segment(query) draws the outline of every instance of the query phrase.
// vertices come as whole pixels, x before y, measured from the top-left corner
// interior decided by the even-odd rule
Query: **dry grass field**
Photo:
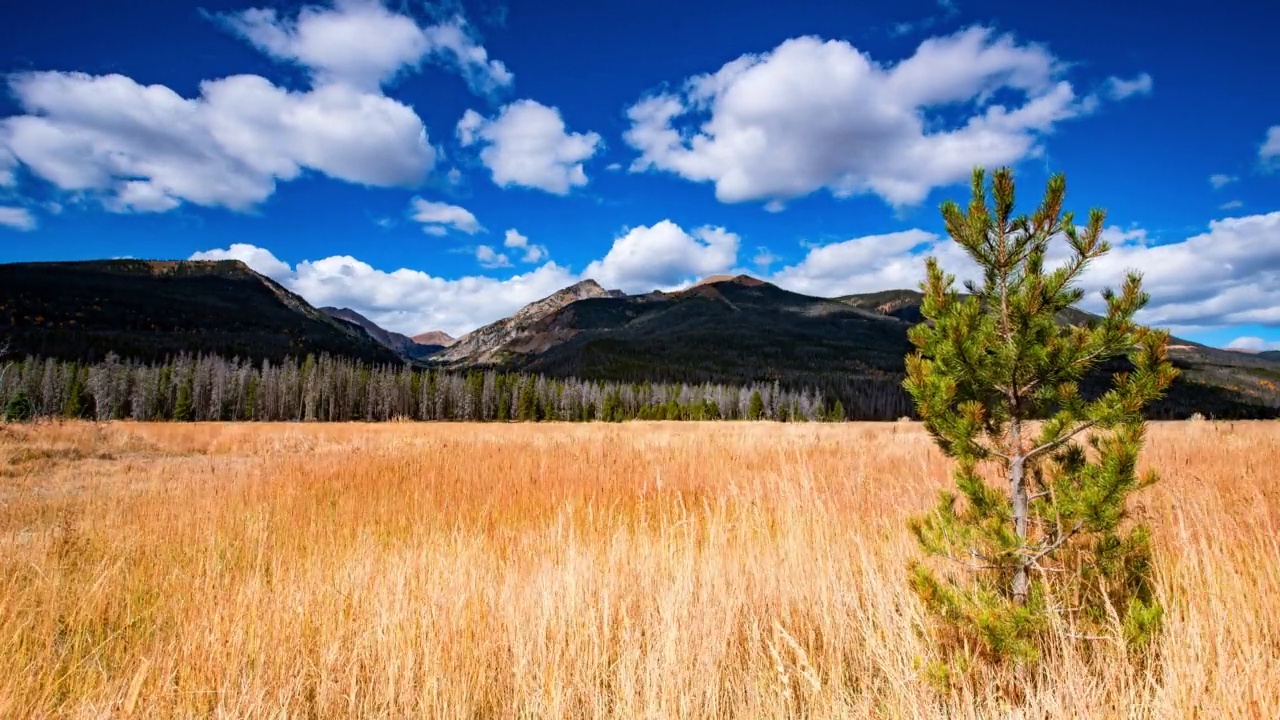
[[[1016,706],[998,687],[1012,679],[988,676],[945,694],[925,680],[921,667],[937,658],[920,605],[906,587],[904,567],[917,552],[903,521],[933,504],[935,489],[948,482],[948,466],[917,425],[634,424],[616,425],[159,425],[77,423],[0,428],[0,717],[441,717],[446,718],[701,717],[1013,717],[1280,718],[1280,424],[1199,422],[1154,425],[1144,458],[1165,470],[1163,484],[1140,493],[1137,510],[1155,525],[1159,589],[1168,612],[1154,660],[1142,667],[1106,641],[1068,640],[1045,650],[1052,662],[1020,687]]]

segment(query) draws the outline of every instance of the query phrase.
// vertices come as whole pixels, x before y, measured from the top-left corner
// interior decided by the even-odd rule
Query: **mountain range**
[[[584,379],[634,382],[743,383],[771,380],[790,387],[812,387],[862,410],[861,416],[891,418],[909,413],[910,405],[900,387],[905,357],[911,350],[906,331],[921,319],[919,293],[907,289],[823,299],[795,293],[748,276],[715,276],[682,291],[628,295],[586,279],[456,339],[434,331],[411,337],[383,329],[354,310],[310,307],[303,299],[237,261],[120,261],[0,265],[0,328],[7,325],[13,352],[91,361],[110,351],[126,357],[154,359],[183,350],[270,359],[324,352],[375,362],[402,362],[454,370],[498,369]],[[1273,352],[1244,354],[1175,339],[1170,355],[1183,374],[1154,412],[1158,416],[1272,417],[1280,414],[1280,362]],[[1087,323],[1095,316],[1074,309],[1059,318],[1064,323]]]
[[[426,358],[445,348],[446,344],[452,344],[452,338],[441,332],[424,333],[411,338],[402,334],[386,330],[376,324],[356,311],[348,308],[326,307],[319,308],[322,312],[339,321],[353,326],[379,344],[387,348],[406,360],[418,360]],[[447,338],[450,342],[429,342],[433,340],[444,340]]]

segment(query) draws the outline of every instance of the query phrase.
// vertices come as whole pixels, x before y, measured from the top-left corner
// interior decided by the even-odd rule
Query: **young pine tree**
[[[1014,177],[1008,168],[993,173],[990,208],[983,171],[975,169],[968,209],[949,201],[941,207],[947,230],[982,270],[982,282],[966,284],[968,295],[961,296],[933,257],[928,260],[922,311],[926,320],[910,332],[917,352],[908,358],[906,387],[935,443],[954,461],[958,494],[944,491],[936,510],[912,522],[912,530],[926,553],[948,559],[946,574],[919,563],[911,569],[912,586],[954,641],[989,657],[1033,661],[1051,613],[1092,634],[1107,633],[1118,623],[1129,642],[1140,643],[1153,633],[1161,616],[1151,585],[1148,529],[1125,521],[1128,494],[1155,481],[1153,473],[1138,477],[1135,468],[1144,433],[1143,406],[1161,396],[1177,374],[1167,359],[1168,334],[1135,324],[1133,315],[1148,302],[1137,274],[1128,274],[1119,292],[1103,291],[1106,314],[1088,327],[1063,325],[1058,318],[1084,297],[1076,284],[1090,263],[1110,250],[1102,235],[1105,212],[1093,209],[1083,228],[1062,208],[1066,187],[1062,174],[1049,179],[1041,205],[1029,216],[1014,216]],[[1125,356],[1133,368],[1113,376],[1110,389],[1092,399],[1082,396],[1078,383],[1107,359]],[[1053,241],[1066,243],[1067,259],[1045,268]]]

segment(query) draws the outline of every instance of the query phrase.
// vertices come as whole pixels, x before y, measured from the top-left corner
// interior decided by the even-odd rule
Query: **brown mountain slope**
[[[443,347],[448,347],[452,345],[456,342],[456,338],[442,331],[429,331],[413,336],[411,339],[416,343],[423,345],[431,345]]]

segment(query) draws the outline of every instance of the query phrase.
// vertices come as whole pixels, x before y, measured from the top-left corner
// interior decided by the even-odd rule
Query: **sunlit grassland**
[[[1167,610],[1162,638],[1144,664],[1105,640],[1060,639],[1022,686],[1005,670],[979,675],[949,693],[931,685],[922,669],[939,656],[921,607],[905,584],[905,567],[918,553],[904,521],[932,505],[950,467],[915,424],[632,423],[620,425],[385,424],[381,425],[69,424],[0,427],[0,717],[810,717],[1280,717],[1280,424],[1191,422],[1153,425],[1143,462],[1162,468],[1163,482],[1139,494],[1134,510],[1154,526],[1159,590]]]

